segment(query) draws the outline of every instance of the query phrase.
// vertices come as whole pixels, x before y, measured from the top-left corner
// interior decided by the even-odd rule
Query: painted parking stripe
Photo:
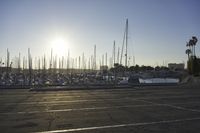
[[[191,118],[183,119],[167,120],[161,121],[151,122],[135,123],[124,124],[114,125],[100,126],[92,127],[76,128],[72,129],[56,130],[49,131],[37,132],[35,133],[56,133],[71,132],[83,131],[96,130],[102,129],[117,128],[124,127],[139,126],[151,125],[160,124],[173,123],[182,122],[189,121],[200,120],[200,117],[196,118]]]
[[[137,100],[140,101],[145,102],[151,104],[160,106],[158,105],[163,106],[165,106],[177,109],[185,111],[197,112],[200,113],[200,110],[187,108],[175,105],[167,104],[163,104],[149,101],[143,100]],[[176,104],[180,104],[178,103],[173,103]]]
[[[160,106],[164,106],[173,108],[185,111],[189,111],[196,112],[200,113],[200,110],[186,108],[174,105],[166,104],[161,104],[148,101],[142,100],[138,100],[136,101],[140,101],[148,103],[149,104],[135,105],[130,105],[118,106],[102,107],[96,107],[80,108],[71,108],[67,109],[51,110],[35,111],[19,112],[10,112],[0,113],[0,115],[6,115],[23,114],[28,114],[45,113],[62,112],[79,111],[96,110],[111,109],[115,108],[115,109],[119,108],[123,108],[138,107],[145,107]],[[183,103],[173,103],[176,104],[185,104]]]
[[[21,112],[10,112],[0,113],[0,115],[9,115],[24,114],[28,114],[43,113],[47,113],[60,112],[64,112],[77,111],[92,110],[100,110],[107,109],[111,109],[115,108],[115,109],[119,108],[123,108],[136,107],[144,107],[157,106],[161,106],[159,105],[153,105],[149,104],[147,105],[131,105],[119,106],[103,107],[98,107],[82,108],[76,108],[78,109],[73,108],[67,109],[53,110],[49,110],[37,111]]]
[[[44,102],[40,101],[24,102],[20,103],[16,102],[10,102],[3,104],[6,105],[13,105],[17,104],[20,105],[24,105],[29,104],[27,105],[34,104],[46,104],[50,103],[48,104],[55,103],[67,103],[82,102],[99,101],[114,100],[120,100],[124,99],[131,100],[142,100],[146,99],[144,100],[151,99],[161,99],[168,98],[166,99],[179,98],[198,98],[200,97],[199,95],[197,96],[177,96],[161,97],[140,97],[136,98],[130,97],[112,98],[108,98],[94,99],[89,100],[85,99],[75,100],[71,101],[73,100],[70,101],[69,99],[69,101],[65,100],[66,101],[62,100],[61,101],[57,100],[51,101],[46,101]],[[57,98],[55,97],[54,97],[55,99]],[[58,97],[61,98],[63,97]]]
[[[104,98],[100,99],[102,98],[98,99],[93,99],[89,100],[85,99],[75,100],[69,100],[53,101],[46,101],[42,102],[44,101],[40,101],[24,102],[19,103],[15,102],[6,103],[3,105],[15,105],[15,104],[19,105],[23,105],[38,104],[55,104],[59,103],[57,104],[62,103],[69,103],[84,102],[94,102],[109,101],[113,101],[128,100],[138,100],[133,98],[127,97],[123,97],[125,98],[116,98],[102,99]]]

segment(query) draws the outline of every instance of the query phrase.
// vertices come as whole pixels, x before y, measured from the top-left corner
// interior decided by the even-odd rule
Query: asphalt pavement
[[[157,86],[151,87],[139,87],[115,89],[100,89],[57,91],[30,91],[27,89],[0,89],[0,132],[5,133],[39,132],[45,132],[50,133],[63,132],[86,133],[162,133],[200,133],[200,89],[197,87],[192,87],[181,85],[179,86],[169,86],[161,87]]]

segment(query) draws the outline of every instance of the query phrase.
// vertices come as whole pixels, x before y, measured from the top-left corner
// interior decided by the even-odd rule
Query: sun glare
[[[67,50],[68,49],[67,44],[65,40],[66,39],[60,38],[56,38],[56,39],[52,41],[52,45],[53,53],[59,56],[64,56]]]

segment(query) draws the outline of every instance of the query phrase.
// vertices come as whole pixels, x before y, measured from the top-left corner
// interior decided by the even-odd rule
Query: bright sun
[[[65,40],[66,39],[60,38],[56,38],[56,39],[52,41],[52,45],[53,53],[59,56],[64,56],[66,52],[68,47],[67,48],[67,44]]]

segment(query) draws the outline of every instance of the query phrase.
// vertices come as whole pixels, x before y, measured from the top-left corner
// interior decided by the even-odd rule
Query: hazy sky
[[[129,18],[129,27],[128,46],[129,55],[135,56],[136,64],[143,65],[162,65],[163,63],[173,62],[180,63],[186,61],[187,57],[185,53],[185,46],[187,41],[194,35],[200,40],[200,0],[0,0],[0,57],[5,58],[6,52],[6,48],[8,48],[12,57],[17,56],[20,51],[22,55],[27,55],[27,49],[31,47],[31,52],[33,56],[50,55],[52,44],[57,38],[63,38],[66,47],[61,49],[67,52],[69,48],[72,57],[82,55],[83,51],[87,57],[92,56],[94,44],[97,44],[97,56],[99,58],[108,51],[108,56],[112,56],[113,41],[116,40],[116,46],[121,48],[126,18]],[[200,42],[197,43],[196,52],[199,57],[200,55]],[[53,54],[59,54],[55,50]]]

